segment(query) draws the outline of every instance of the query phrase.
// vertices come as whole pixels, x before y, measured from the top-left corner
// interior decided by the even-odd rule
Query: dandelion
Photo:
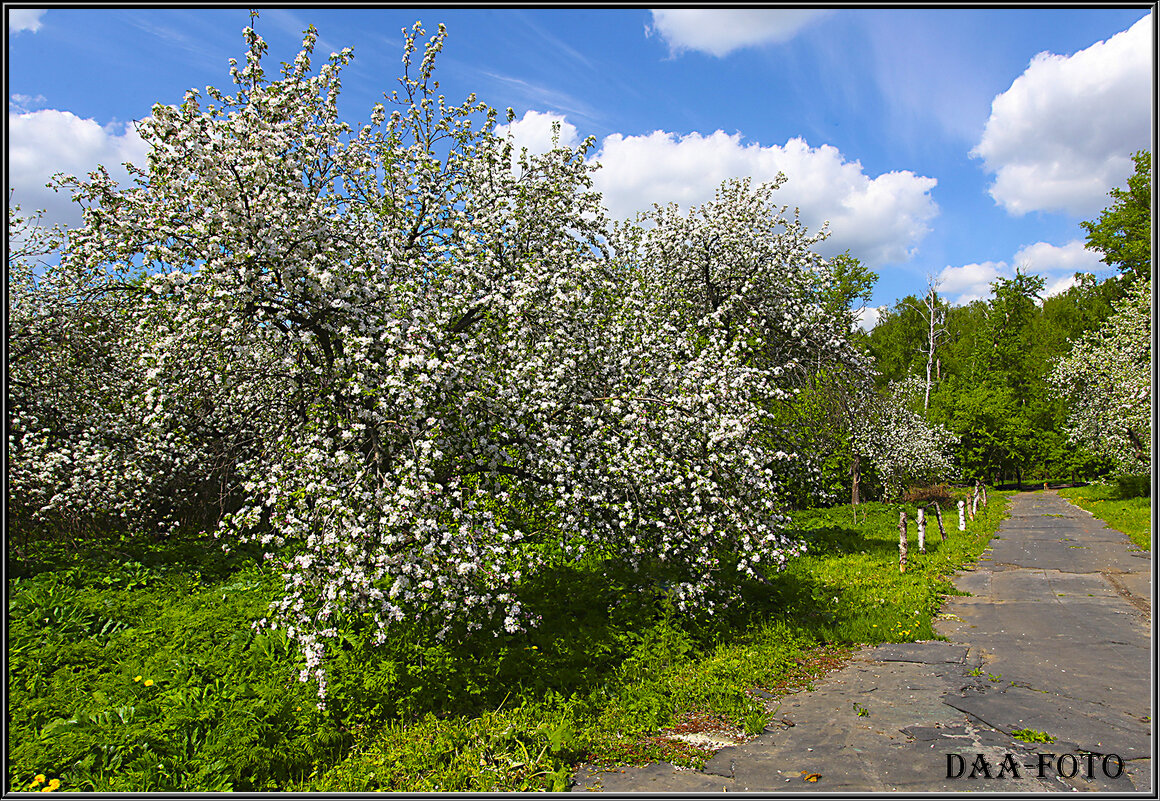
[[[134,682],[138,682],[141,681],[142,677],[140,674],[133,679]]]
[[[44,782],[45,780],[45,774],[37,774],[29,786],[34,787]]]
[[[60,786],[61,783],[59,778],[54,778],[49,781],[47,789],[51,791],[57,790]]]
[[[148,687],[153,686],[154,682],[152,679],[148,679],[144,681],[144,686]]]

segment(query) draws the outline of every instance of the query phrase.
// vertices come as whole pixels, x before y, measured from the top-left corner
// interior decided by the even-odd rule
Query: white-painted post
[[[926,528],[925,517],[925,510],[920,506],[917,510],[916,518],[918,535],[918,544],[919,552],[925,554],[925,532]]]
[[[980,498],[980,486],[977,480],[974,490],[972,500],[972,512],[971,517],[974,518],[975,514],[977,514],[978,506]]]
[[[946,542],[946,536],[944,524],[941,515],[941,509],[938,503],[934,501],[934,505],[936,512],[936,517],[939,530],[942,541]]]
[[[957,502],[959,519],[958,527],[960,531],[965,531],[966,527],[965,512],[965,501],[961,500]]]
[[[900,511],[899,533],[899,556],[900,573],[904,573],[906,568],[907,552],[907,517],[905,509]]]

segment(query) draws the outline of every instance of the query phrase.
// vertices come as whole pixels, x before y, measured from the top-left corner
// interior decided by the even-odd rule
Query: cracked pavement
[[[815,689],[784,696],[774,724],[754,740],[721,749],[700,772],[662,764],[600,772],[581,766],[573,791],[673,793],[678,792],[1067,792],[1076,790],[1152,794],[1152,685],[1151,555],[1056,493],[1049,491],[1013,495],[1007,518],[976,565],[956,575],[954,585],[972,595],[947,599],[935,627],[946,640],[862,648],[848,664],[815,683]],[[1011,736],[1022,728],[1052,735],[1053,742],[1026,743]]]

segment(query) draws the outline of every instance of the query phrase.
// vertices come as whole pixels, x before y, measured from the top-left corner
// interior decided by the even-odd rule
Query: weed
[[[1027,743],[1051,743],[1055,741],[1055,737],[1044,732],[1028,728],[1014,730],[1011,733],[1012,737]]]

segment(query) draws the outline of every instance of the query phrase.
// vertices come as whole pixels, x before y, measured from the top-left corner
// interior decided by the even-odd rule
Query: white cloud
[[[7,11],[9,28],[9,34],[16,33],[26,30],[35,33],[42,27],[41,19],[45,13],[45,9],[12,9]]]
[[[777,194],[781,204],[800,209],[802,222],[815,232],[829,220],[831,236],[818,250],[827,256],[847,251],[873,267],[905,261],[913,256],[920,240],[930,231],[927,222],[939,212],[929,193],[938,182],[903,170],[872,177],[866,174],[858,161],[848,162],[836,148],[826,145],[812,149],[802,138],[791,138],[784,146],[744,144],[739,134],[729,135],[721,131],[705,136],[695,132],[684,136],[658,131],[642,136],[609,135],[594,158],[603,165],[593,178],[613,219],[625,219],[658,203],[678,202],[682,209],[711,200],[718,185],[727,178],[750,177],[757,181],[773,181],[781,171],[788,179]]]
[[[867,332],[873,329],[880,317],[883,310],[890,307],[883,305],[881,306],[866,306],[856,313],[855,322],[858,327]]]
[[[975,300],[984,299],[991,294],[990,284],[1001,277],[1010,277],[1011,273],[1006,262],[997,262],[988,261],[981,263],[974,263],[956,267],[946,266],[936,278],[938,290],[946,297],[957,296],[950,302],[954,305],[965,305]]]
[[[782,43],[792,38],[808,24],[831,12],[824,10],[800,9],[738,9],[720,10],[698,9],[666,9],[652,11],[653,25],[645,29],[648,34],[657,33],[665,40],[674,55],[689,50],[701,51],[720,58],[737,49],[758,45]]]
[[[526,147],[531,155],[546,153],[553,148],[554,124],[559,124],[558,145],[575,148],[579,143],[578,129],[561,116],[550,113],[527,110],[522,118],[511,123],[497,126],[495,133],[502,137],[511,137],[517,158],[520,149]]]
[[[869,177],[857,161],[849,162],[832,146],[811,147],[801,138],[790,139],[784,146],[743,143],[740,134],[729,135],[720,130],[707,136],[696,132],[683,136],[663,131],[637,136],[610,134],[588,159],[601,165],[593,180],[612,219],[628,219],[656,204],[677,203],[683,210],[712,200],[722,180],[749,177],[757,181],[774,181],[780,172],[788,178],[775,197],[780,204],[799,209],[802,222],[812,231],[819,232],[828,221],[831,236],[817,248],[826,257],[847,251],[872,267],[908,261],[929,229],[927,222],[939,212],[929,193],[938,182],[903,170]],[[560,124],[560,143],[574,148],[580,141],[579,131],[564,116],[550,112],[529,111],[510,125],[496,126],[500,136],[511,135],[517,148],[525,145],[532,154],[545,152],[551,147],[552,123]]]
[[[981,139],[970,155],[983,158],[985,169],[996,176],[989,194],[1011,214],[1022,215],[1031,211],[1062,211],[1080,217],[1091,217],[1107,204],[1107,191],[1124,183],[1135,167],[1129,154],[1149,147],[1152,112],[1152,20],[1149,14],[1127,30],[1067,57],[1043,52],[1034,57],[1025,72],[995,99]]]
[[[9,113],[8,161],[9,185],[14,191],[14,199],[27,212],[42,208],[47,210],[45,222],[74,226],[80,222],[79,206],[72,203],[68,192],[54,192],[44,186],[55,173],[72,174],[82,178],[99,164],[105,165],[114,178],[123,181],[128,175],[120,164],[127,162],[144,166],[148,147],[130,126],[115,123],[103,126],[93,119],[83,119],[67,111],[45,109],[26,113]]]
[[[1070,241],[1061,247],[1043,241],[1022,247],[1015,255],[1013,263],[1022,268],[1024,272],[1041,274],[1048,273],[1064,273],[1071,275],[1077,272],[1093,273],[1106,269],[1107,265],[1101,262],[1099,253],[1086,248],[1083,241],[1078,239]]]
[[[955,305],[965,305],[975,300],[989,298],[992,294],[990,284],[1000,278],[1013,279],[1016,269],[1025,274],[1041,276],[1046,281],[1042,297],[1052,296],[1065,291],[1075,284],[1075,272],[1097,274],[1106,269],[1098,254],[1085,248],[1081,240],[1076,239],[1059,246],[1043,241],[1021,247],[1010,261],[990,261],[958,267],[948,266],[937,277],[939,291]]]

